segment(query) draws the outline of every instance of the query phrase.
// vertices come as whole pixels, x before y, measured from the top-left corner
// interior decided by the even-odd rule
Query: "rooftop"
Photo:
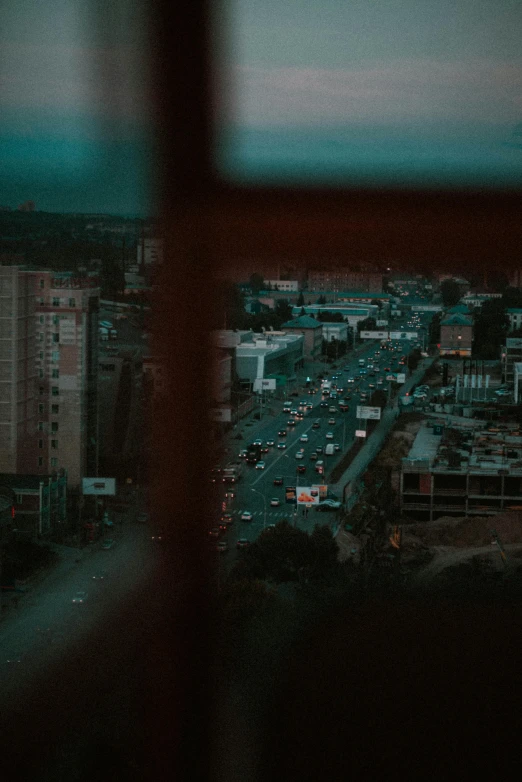
[[[322,328],[322,323],[307,315],[302,315],[292,320],[287,322],[283,324],[282,328]]]

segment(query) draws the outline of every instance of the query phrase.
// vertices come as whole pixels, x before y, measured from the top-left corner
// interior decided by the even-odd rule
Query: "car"
[[[295,458],[299,460],[304,458],[304,451],[302,450],[296,451]]]
[[[345,381],[350,384],[354,384],[355,382],[354,378],[349,378]]]
[[[313,461],[317,460],[318,456],[317,451],[316,453],[315,451],[310,454],[310,460],[314,460]]]
[[[315,394],[315,389],[311,388],[308,389],[308,394],[311,395]]]
[[[329,418],[328,421],[328,425],[330,425],[335,426],[336,422],[336,419],[334,418]]]
[[[374,383],[369,383],[368,388],[371,389],[375,389],[375,387],[376,387]]]
[[[238,457],[241,458],[246,458],[248,453],[249,452],[245,449],[241,449],[239,452]]]
[[[277,444],[277,448],[280,449],[286,449],[286,443],[284,442],[278,442]]]
[[[323,400],[320,404],[320,407],[323,408],[328,408],[328,403],[324,401]]]
[[[271,438],[269,439],[267,439],[266,444],[267,446],[272,447],[275,445],[275,440]]]
[[[298,414],[298,410],[296,409],[292,409],[290,412],[290,413],[292,416],[296,416]]]
[[[230,512],[226,512],[221,515],[221,521],[228,525],[233,523],[233,517],[231,513]]]
[[[307,403],[306,408],[308,410],[309,410],[313,409],[313,405],[311,403]]]
[[[237,540],[236,544],[236,548],[240,549],[245,548],[247,548],[250,544],[250,542],[245,538],[241,538]]]
[[[272,523],[267,525],[264,531],[267,532],[273,532],[274,529],[275,531],[276,525],[277,524]]]
[[[86,601],[88,596],[86,591],[77,591],[75,595],[72,600],[73,605],[74,604],[82,604]]]
[[[383,385],[384,381],[383,378],[379,377],[377,380],[377,384],[378,386]]]
[[[217,542],[216,547],[216,551],[220,553],[224,553],[229,550],[228,549],[228,545],[227,541],[223,540]]]
[[[281,476],[275,476],[273,481],[273,485],[283,485],[283,477]]]
[[[104,539],[106,540],[102,541],[102,546],[101,544],[102,549],[106,550],[110,549],[113,545],[115,540],[111,539]]]
[[[281,503],[279,498],[273,497],[270,501],[270,506],[275,507],[279,507]]]
[[[227,531],[228,527],[228,526],[224,521],[220,521],[218,526],[219,528],[220,533],[224,533]]]
[[[334,406],[330,406],[329,409],[329,413],[335,413],[337,412],[337,408]]]
[[[309,440],[309,438],[308,434],[304,433],[299,437],[300,442],[307,443]]]
[[[220,527],[216,526],[212,527],[209,531],[209,537],[214,538],[214,539],[219,537],[221,533],[221,531]]]
[[[261,446],[261,453],[268,453],[269,451],[269,449],[268,445],[264,444],[266,445]]]
[[[319,445],[316,448],[316,453],[318,454],[322,454],[323,452],[323,446]]]
[[[164,542],[165,537],[163,531],[157,531],[156,533],[151,536],[151,540],[156,543],[160,543]],[[222,525],[220,523],[220,529],[222,529]],[[226,530],[226,524],[225,526],[224,524],[225,528]]]
[[[288,419],[287,422],[287,426],[290,427],[294,427],[296,424],[296,420],[294,419]]]
[[[244,521],[252,521],[253,517],[253,514],[249,511],[244,511],[241,515],[241,520]]]
[[[511,396],[511,392],[508,389],[504,388],[500,388],[495,391],[495,395],[499,397]]]
[[[260,470],[264,470],[266,465],[265,461],[261,460],[257,462],[255,466],[255,469]]]
[[[341,447],[339,443],[334,443],[334,452],[335,450],[337,452],[341,450]]]
[[[363,376],[367,375],[367,370],[363,368],[362,367],[359,371],[359,375]]]
[[[107,574],[104,572],[101,572],[97,573],[92,576],[93,580],[97,580],[99,581],[104,580],[107,578]]]
[[[300,474],[302,474],[306,472],[306,466],[303,464],[299,464],[297,467],[297,472]]]
[[[281,437],[285,437],[287,436],[287,432],[286,429],[282,429],[278,431],[278,436]]]
[[[327,440],[328,439],[333,439],[333,435],[334,436],[332,432],[327,432],[325,436]]]
[[[148,513],[144,512],[138,512],[136,516],[136,521],[139,523],[147,523],[149,517]]]
[[[227,490],[225,493],[225,498],[228,499],[234,499],[236,495],[234,491],[232,490]]]
[[[261,446],[263,445],[263,441],[261,439],[258,439],[254,440],[253,444],[257,446]]]

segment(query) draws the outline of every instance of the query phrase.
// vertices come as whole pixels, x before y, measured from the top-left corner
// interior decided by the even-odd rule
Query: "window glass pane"
[[[390,0],[344,2],[308,0],[282,3],[272,0],[227,0],[228,28],[224,39],[229,49],[221,51],[222,67],[218,113],[217,158],[222,175],[245,182],[409,186],[519,186],[522,182],[522,114],[520,101],[522,17],[519,6],[509,0],[494,2]]]

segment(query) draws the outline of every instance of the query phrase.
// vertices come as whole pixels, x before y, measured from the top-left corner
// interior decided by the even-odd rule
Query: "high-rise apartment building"
[[[46,474],[63,468],[67,470],[69,486],[77,486],[83,477],[96,476],[99,452],[97,375],[98,361],[98,327],[99,289],[91,286],[96,283],[91,279],[74,277],[70,274],[61,274],[50,271],[34,273],[36,301],[37,442],[38,462],[37,471]]]
[[[19,266],[0,266],[0,473],[36,472],[38,464],[36,449],[36,388],[37,372],[35,358],[35,281],[34,272],[23,271]]]

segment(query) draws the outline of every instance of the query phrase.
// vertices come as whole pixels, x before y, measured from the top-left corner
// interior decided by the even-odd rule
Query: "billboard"
[[[116,494],[116,478],[82,478],[82,491],[83,495],[89,495],[104,496],[102,495],[113,496]]]
[[[356,430],[355,432],[355,436],[358,437],[362,437],[362,438],[366,437],[366,431],[364,430]]]
[[[391,340],[401,340],[406,339],[410,340],[417,339],[419,333],[415,332],[396,331],[388,333]]]
[[[377,320],[376,322],[376,326],[379,328],[388,326],[388,321],[386,320]]]
[[[358,405],[356,410],[356,414],[357,418],[361,419],[365,419],[380,420],[381,416],[381,408],[379,407],[360,406]]]
[[[387,339],[388,335],[388,331],[361,331],[359,335],[361,339]]]
[[[297,505],[318,505],[320,498],[318,487],[298,487],[297,496]]]
[[[398,373],[396,378],[398,383],[404,383],[406,380],[406,374],[404,373]]]
[[[276,390],[276,378],[256,378],[254,381],[254,391],[259,393],[260,392],[268,390],[272,391]]]
[[[211,410],[211,420],[214,421],[227,422],[231,422],[232,418],[232,411],[230,407],[224,407],[220,408],[215,408]]]

